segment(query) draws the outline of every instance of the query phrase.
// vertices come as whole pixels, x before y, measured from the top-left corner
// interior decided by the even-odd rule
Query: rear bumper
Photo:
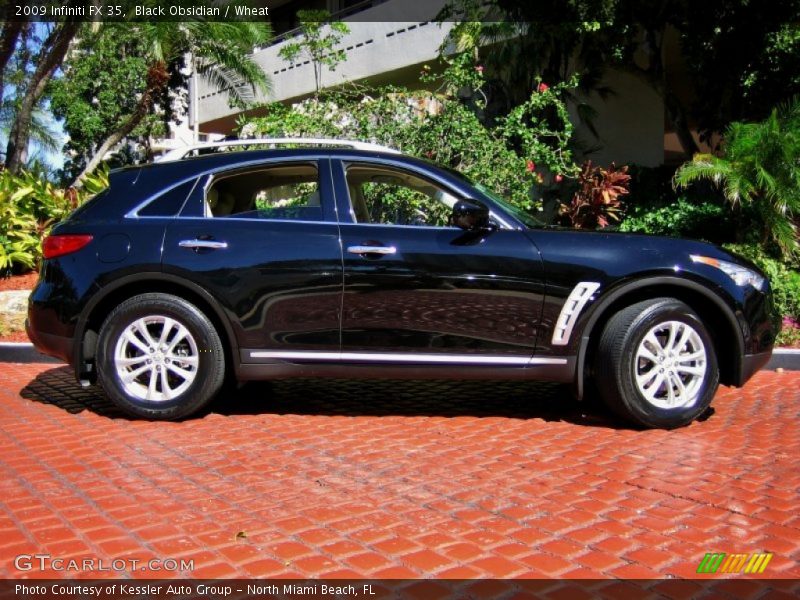
[[[768,351],[755,354],[748,354],[743,356],[741,375],[739,385],[744,385],[751,377],[768,363],[772,355],[772,349]]]
[[[71,364],[72,357],[73,341],[72,337],[65,337],[42,332],[37,330],[31,326],[30,319],[26,319],[25,328],[28,336],[36,349],[43,354],[57,358]]]

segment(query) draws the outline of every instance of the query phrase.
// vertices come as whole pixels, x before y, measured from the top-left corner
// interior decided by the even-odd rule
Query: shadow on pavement
[[[364,416],[444,416],[502,417],[521,419],[538,418],[548,421],[564,421],[584,425],[614,428],[624,427],[593,399],[579,403],[574,400],[566,386],[549,383],[494,381],[408,380],[357,380],[305,378],[267,382],[251,382],[239,388],[224,391],[206,411],[226,416],[270,414]],[[21,391],[22,398],[55,406],[70,413],[77,413],[87,410],[108,418],[126,418],[97,386],[82,388],[75,380],[69,367],[61,367],[42,372]]]

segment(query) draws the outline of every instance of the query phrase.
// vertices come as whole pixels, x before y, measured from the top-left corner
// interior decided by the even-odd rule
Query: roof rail
[[[240,146],[267,145],[274,146],[288,144],[295,144],[313,146],[335,146],[361,150],[371,150],[399,154],[398,150],[382,145],[366,142],[348,140],[317,138],[257,138],[255,139],[247,139],[197,143],[172,150],[157,159],[156,162],[162,162],[180,160],[187,157],[190,153],[196,150],[222,148]]]

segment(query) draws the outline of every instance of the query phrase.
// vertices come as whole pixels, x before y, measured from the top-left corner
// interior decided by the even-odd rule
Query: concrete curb
[[[42,354],[37,351],[30,342],[0,342],[0,362],[25,363],[61,363],[62,361]]]
[[[771,358],[765,369],[773,370],[780,369],[795,371],[800,370],[800,349],[794,349],[780,348],[774,350]]]
[[[60,360],[40,354],[31,343],[19,342],[0,342],[0,362],[27,363],[60,363]],[[800,371],[800,349],[788,349],[780,348],[774,350],[771,359],[764,369],[769,370],[779,369],[794,371]]]

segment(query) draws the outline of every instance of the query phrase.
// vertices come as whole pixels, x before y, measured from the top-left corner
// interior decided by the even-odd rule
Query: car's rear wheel
[[[704,413],[712,401],[719,384],[719,371],[713,342],[696,313],[683,302],[672,298],[661,298],[636,303],[620,311],[608,321],[599,340],[596,369],[597,387],[606,404],[618,414],[640,426],[659,428],[673,428],[688,424]]]
[[[165,420],[182,418],[198,411],[210,402],[221,388],[225,373],[225,361],[221,340],[213,325],[202,311],[182,298],[166,294],[150,293],[130,298],[112,311],[100,329],[97,355],[98,381],[111,399],[126,412],[134,416]]]

